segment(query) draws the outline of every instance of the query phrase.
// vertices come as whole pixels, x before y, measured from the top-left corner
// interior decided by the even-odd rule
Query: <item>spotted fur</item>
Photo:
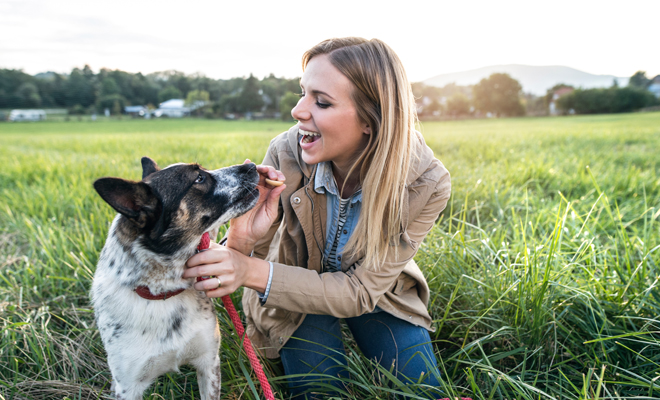
[[[196,369],[202,399],[219,399],[221,378],[219,353],[220,335],[212,301],[193,288],[194,279],[182,279],[186,260],[193,255],[203,233],[208,232],[215,238],[220,226],[252,208],[259,196],[256,186],[259,178],[253,163],[209,171],[196,164],[175,164],[161,170],[153,160],[143,157],[143,179],[137,182],[116,178],[100,178],[93,184],[99,195],[119,213],[113,221],[94,276],[91,294],[97,325],[108,356],[108,363],[113,377],[112,386],[116,399],[129,400],[142,399],[142,394],[158,376],[171,371],[177,371],[181,365],[192,364]],[[134,293],[137,286],[147,286],[153,295],[186,288],[180,295],[163,300],[147,300]]]

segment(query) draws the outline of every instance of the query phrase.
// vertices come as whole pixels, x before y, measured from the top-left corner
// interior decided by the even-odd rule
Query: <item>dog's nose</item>
[[[248,164],[243,164],[235,166],[235,171],[238,176],[242,178],[247,178],[252,177],[252,176],[257,174],[257,171],[256,164],[252,163],[246,163]]]

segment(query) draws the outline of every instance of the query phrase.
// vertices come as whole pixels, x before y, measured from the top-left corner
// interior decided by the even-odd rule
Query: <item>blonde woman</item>
[[[389,369],[393,366],[402,380],[437,386],[439,374],[429,335],[432,320],[427,310],[429,287],[413,257],[450,197],[450,176],[415,129],[416,113],[411,88],[399,58],[383,41],[345,38],[323,41],[303,55],[302,96],[292,113],[298,124],[272,140],[260,170],[262,177],[260,202],[250,213],[232,221],[225,247],[217,245],[189,259],[186,277],[214,275],[218,278],[196,283],[197,290],[205,290],[209,297],[221,297],[244,285],[243,304],[251,340],[268,358],[281,357],[286,374],[304,376],[288,380],[292,396],[304,396],[321,374],[347,378],[339,320],[344,319],[362,353]],[[264,179],[286,181],[285,185],[273,186]],[[341,379],[329,381],[339,388]]]

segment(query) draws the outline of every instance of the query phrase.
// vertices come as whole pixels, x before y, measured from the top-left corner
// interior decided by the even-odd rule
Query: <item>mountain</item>
[[[540,95],[545,94],[547,89],[559,83],[563,83],[583,88],[608,87],[612,85],[615,78],[620,86],[625,86],[628,82],[629,77],[616,77],[612,75],[596,75],[565,66],[532,66],[512,64],[510,65],[502,65],[490,66],[467,71],[438,75],[423,81],[425,85],[441,87],[453,82],[459,85],[472,85],[489,76],[493,73],[507,73],[521,83],[524,92]]]
[[[48,72],[42,72],[35,75],[34,76],[35,78],[43,80],[49,81],[54,79],[56,73],[51,71],[46,71]]]

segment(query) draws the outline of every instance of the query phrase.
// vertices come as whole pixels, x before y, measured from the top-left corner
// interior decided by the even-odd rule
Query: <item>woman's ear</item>
[[[367,124],[365,123],[363,126],[363,133],[367,135],[370,135],[371,133],[371,127]]]

